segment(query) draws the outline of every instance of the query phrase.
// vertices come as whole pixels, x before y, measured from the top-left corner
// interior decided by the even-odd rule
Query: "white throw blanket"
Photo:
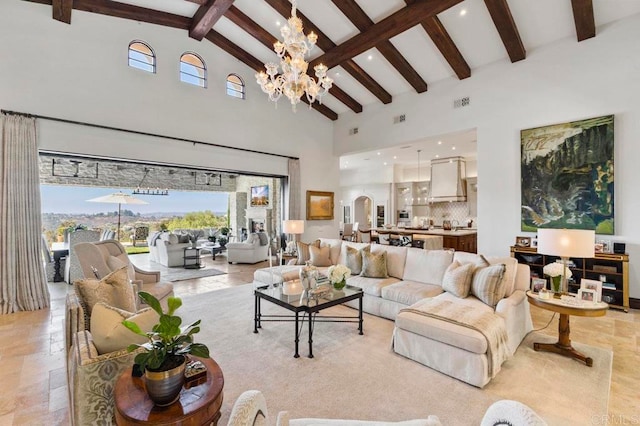
[[[492,379],[500,370],[502,363],[508,359],[511,355],[508,348],[507,341],[508,337],[505,323],[503,318],[491,312],[475,309],[471,306],[450,302],[452,301],[429,298],[420,301],[408,308],[404,308],[400,312],[410,312],[452,323],[478,331],[487,339],[487,353],[489,374]]]

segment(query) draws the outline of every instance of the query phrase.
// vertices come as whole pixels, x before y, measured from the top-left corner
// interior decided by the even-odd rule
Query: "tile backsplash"
[[[449,203],[434,203],[423,209],[414,209],[414,219],[415,217],[420,225],[424,219],[428,222],[429,219],[433,220],[434,226],[441,226],[443,221],[443,220],[456,221],[459,226],[466,226],[469,220],[473,220],[472,225],[475,229],[477,226],[477,218],[474,216],[470,216],[468,202],[451,202]]]

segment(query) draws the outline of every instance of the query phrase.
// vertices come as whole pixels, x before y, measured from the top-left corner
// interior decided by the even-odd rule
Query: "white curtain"
[[[18,311],[43,309],[49,306],[50,300],[44,268],[41,258],[41,212],[39,184],[38,156],[35,119],[30,117],[2,114],[0,125],[1,134],[0,147],[0,313],[7,314]]]
[[[301,201],[302,199],[300,177],[300,159],[288,159],[288,178],[289,200],[288,219],[292,220],[301,219]]]

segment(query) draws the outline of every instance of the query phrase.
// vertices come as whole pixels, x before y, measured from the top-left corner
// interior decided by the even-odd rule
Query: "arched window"
[[[202,58],[194,53],[184,53],[180,58],[180,81],[202,87],[206,87],[206,67]]]
[[[234,74],[230,74],[227,78],[226,85],[226,91],[228,96],[236,97],[241,99],[245,99],[245,86],[243,81],[238,75]]]
[[[152,73],[156,73],[156,58],[155,53],[149,45],[141,41],[133,41],[129,44],[128,53],[128,66]]]

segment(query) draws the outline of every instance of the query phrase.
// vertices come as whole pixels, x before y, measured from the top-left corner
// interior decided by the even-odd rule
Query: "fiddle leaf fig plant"
[[[142,371],[146,369],[153,371],[163,371],[173,368],[181,363],[182,355],[191,354],[198,357],[209,358],[209,350],[207,346],[193,341],[193,335],[199,332],[201,320],[196,321],[186,326],[181,327],[182,319],[174,314],[176,310],[182,306],[182,300],[177,297],[168,297],[168,312],[163,312],[160,302],[152,295],[146,292],[139,292],[139,297],[145,301],[153,310],[159,314],[159,322],[153,326],[152,331],[144,331],[133,321],[124,320],[122,324],[131,331],[148,339],[146,343],[129,345],[127,350],[131,352],[143,347],[144,351],[135,356],[135,363],[139,365]]]

